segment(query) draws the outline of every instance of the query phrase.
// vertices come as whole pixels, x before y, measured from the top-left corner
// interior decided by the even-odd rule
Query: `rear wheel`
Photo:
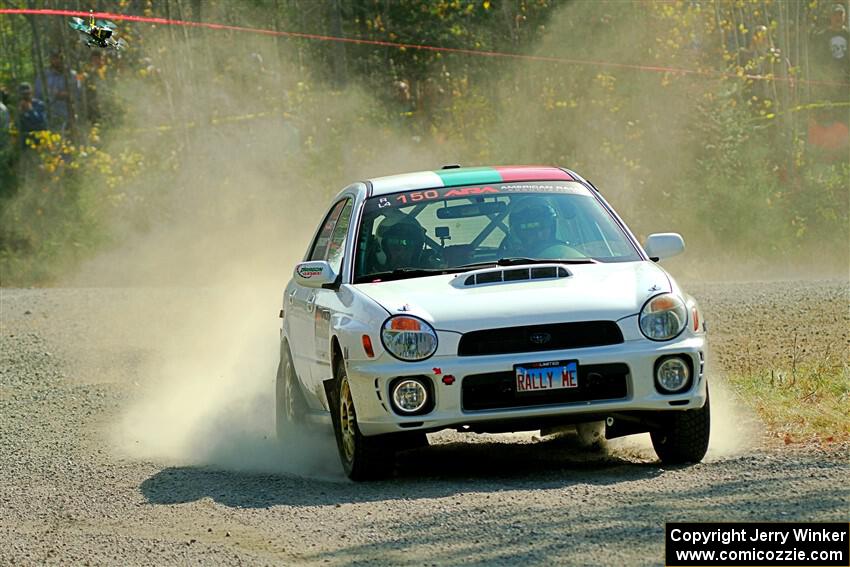
[[[346,475],[354,481],[378,479],[389,475],[393,464],[394,450],[393,439],[389,436],[363,436],[359,428],[350,386],[343,360],[337,362],[332,414],[333,424],[340,458]]]
[[[664,424],[664,429],[651,432],[651,437],[654,449],[661,462],[665,464],[683,464],[700,462],[707,452],[710,433],[710,405],[707,393],[706,402],[702,408],[678,412],[674,412]]]
[[[298,427],[304,425],[307,406],[297,378],[288,345],[284,345],[281,350],[281,356],[277,372],[276,385],[276,404],[275,421],[277,438],[282,441],[294,436]]]

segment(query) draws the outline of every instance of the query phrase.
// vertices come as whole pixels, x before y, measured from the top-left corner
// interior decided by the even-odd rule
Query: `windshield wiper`
[[[511,266],[525,264],[580,264],[599,263],[592,258],[568,259],[547,259],[516,257],[507,257],[496,260],[475,263],[458,266],[451,269],[467,269],[483,267],[498,266]]]
[[[385,281],[395,279],[401,279],[413,277],[420,277],[432,275],[449,273],[450,269],[446,268],[397,268],[391,271],[381,272],[367,275],[359,277],[357,283],[369,283],[378,280]]]

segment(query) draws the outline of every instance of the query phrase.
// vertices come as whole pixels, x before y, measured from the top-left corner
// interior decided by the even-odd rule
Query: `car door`
[[[286,303],[288,327],[288,338],[296,372],[303,383],[309,387],[311,383],[311,370],[315,358],[314,347],[315,343],[314,334],[315,330],[314,315],[315,311],[316,289],[300,285],[294,278],[286,290]],[[331,207],[313,241],[305,261],[325,260],[326,258],[334,227],[347,200],[340,200]],[[305,392],[308,396],[308,403],[314,407],[321,407],[310,392]]]
[[[332,377],[330,342],[330,325],[332,315],[341,311],[343,307],[338,297],[338,289],[315,289],[313,317],[313,358],[311,362],[311,388],[315,391],[320,393],[323,389],[323,381]],[[345,250],[351,221],[353,206],[353,199],[349,197],[344,202],[331,236],[324,259],[329,263],[336,273],[341,274]],[[319,393],[319,400],[323,399]]]

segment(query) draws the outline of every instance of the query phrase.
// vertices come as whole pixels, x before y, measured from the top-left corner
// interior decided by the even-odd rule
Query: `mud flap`
[[[338,405],[337,394],[335,386],[336,378],[332,378],[323,381],[323,385],[326,397],[328,404],[328,409],[332,415],[335,413],[335,409]]]

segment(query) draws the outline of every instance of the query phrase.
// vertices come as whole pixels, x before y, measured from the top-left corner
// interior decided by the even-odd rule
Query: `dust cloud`
[[[79,360],[81,374],[131,383],[131,396],[111,430],[111,443],[120,455],[175,464],[207,465],[233,470],[289,473],[340,479],[342,474],[332,433],[303,433],[296,442],[280,446],[274,436],[274,386],[278,355],[281,296],[294,264],[300,259],[333,194],[355,179],[436,166],[454,160],[448,145],[433,150],[409,133],[374,127],[362,120],[365,111],[392,112],[355,84],[342,90],[320,86],[322,81],[300,81],[295,49],[266,38],[239,37],[238,47],[217,35],[197,31],[175,50],[152,49],[144,54],[145,74],[126,76],[114,87],[128,110],[120,125],[101,131],[106,150],[115,154],[131,151],[166,164],[175,155],[174,166],[149,170],[120,190],[131,211],[115,218],[110,228],[116,245],[86,263],[60,285],[91,288],[132,289],[126,293],[103,292],[101,305],[85,316],[89,323],[78,341],[86,344],[87,360]],[[147,31],[145,45],[169,44],[169,30]],[[291,99],[279,102],[282,91]]]
[[[376,112],[396,112],[354,84],[341,90],[302,84],[291,62],[299,60],[293,48],[270,39],[239,36],[239,49],[218,37],[197,30],[180,50],[152,50],[146,78],[128,77],[116,86],[129,110],[121,126],[101,133],[108,150],[130,147],[142,155],[182,154],[177,167],[148,172],[124,190],[128,198],[143,201],[138,213],[122,215],[112,225],[114,247],[103,252],[62,283],[69,286],[127,288],[141,291],[110,303],[108,293],[86,338],[93,345],[132,345],[139,357],[112,372],[133,384],[133,394],[113,429],[113,442],[119,452],[135,458],[245,470],[333,476],[342,475],[331,436],[305,437],[301,445],[279,448],[274,439],[273,392],[278,353],[278,315],[282,290],[331,198],[345,183],[365,177],[438,167],[442,163],[482,164],[539,163],[550,115],[538,110],[540,100],[524,108],[499,107],[504,118],[475,134],[511,142],[486,155],[475,143],[420,139],[404,128],[374,128],[362,120],[364,107]],[[599,107],[580,108],[580,119],[563,126],[572,132],[557,159],[594,179],[629,222],[642,208],[643,190],[638,172],[611,166],[612,155],[596,152],[602,139],[621,127]],[[688,161],[688,155],[669,156],[671,126],[688,111],[680,98],[663,105],[640,94],[631,102],[633,112],[653,106],[642,127],[655,136],[670,168]],[[714,429],[710,455],[724,456],[740,450],[739,414],[722,388],[713,392]],[[539,51],[566,56],[565,30],[575,30],[581,15],[564,10],[556,17]],[[495,62],[516,77],[514,88],[523,91],[546,82],[552,68]],[[285,91],[296,97],[300,115],[289,115],[290,105],[264,110],[269,116],[256,118],[257,102],[270,93]],[[616,60],[629,52],[628,41],[644,41],[633,26],[627,42],[606,47],[589,40],[582,47],[591,55]],[[147,45],[157,45],[157,33],[165,44],[167,30],[151,30]],[[682,229],[681,226],[654,226],[642,232]],[[239,117],[205,128],[211,118]],[[593,87],[604,100],[605,80]],[[591,10],[592,3],[577,3],[579,12]],[[153,127],[162,123],[171,127],[165,134]],[[511,101],[534,98],[513,95]]]
[[[202,116],[255,114],[255,101],[274,88],[299,89],[280,73],[262,72],[246,78],[245,63],[258,60],[253,53],[274,59],[270,41],[245,39],[238,55],[211,40],[192,40],[185,53],[159,53],[154,61],[158,80],[170,94],[170,101],[150,96],[151,90],[133,77],[118,86],[130,111],[124,128],[102,133],[108,148],[123,149],[131,131],[133,152],[156,155],[179,148],[181,165],[169,171],[152,171],[125,191],[145,201],[136,215],[117,218],[112,227],[118,245],[88,262],[63,284],[72,287],[133,288],[126,293],[103,292],[102,305],[87,316],[90,322],[81,341],[88,344],[93,359],[81,362],[81,372],[96,373],[105,369],[116,379],[131,382],[133,394],[114,428],[111,441],[118,452],[129,457],[178,464],[207,465],[234,470],[290,473],[331,478],[342,478],[332,433],[299,435],[300,440],[280,447],[274,436],[274,382],[278,362],[281,295],[294,265],[301,258],[332,196],[348,181],[393,171],[432,166],[436,162],[409,136],[375,130],[357,120],[357,109],[374,103],[355,86],[341,92],[310,90],[312,116],[289,116],[285,109],[269,110],[270,117],[205,128],[194,127]],[[382,161],[322,167],[320,160],[353,160],[362,141],[371,140]],[[235,72],[213,84],[203,65],[214,62],[233,66]],[[179,104],[178,86],[194,88],[191,104]],[[152,124],[175,125],[165,136],[146,128]],[[122,347],[135,355],[128,361],[113,355]],[[344,180],[333,177],[339,169],[350,171]],[[188,53],[198,54],[190,65],[181,58]]]

